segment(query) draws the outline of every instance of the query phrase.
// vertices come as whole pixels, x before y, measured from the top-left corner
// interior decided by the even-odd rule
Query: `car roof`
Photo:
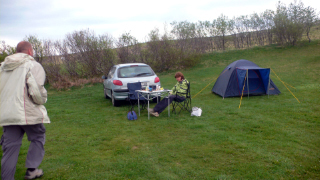
[[[149,66],[149,65],[142,63],[126,63],[122,64],[117,64],[116,66],[122,67],[126,66],[137,65],[144,65]]]

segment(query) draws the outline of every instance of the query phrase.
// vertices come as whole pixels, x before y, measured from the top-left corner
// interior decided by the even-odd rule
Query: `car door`
[[[106,92],[109,97],[111,97],[112,88],[114,75],[117,68],[116,66],[113,66],[109,72],[107,78],[106,84],[105,87],[107,89]]]

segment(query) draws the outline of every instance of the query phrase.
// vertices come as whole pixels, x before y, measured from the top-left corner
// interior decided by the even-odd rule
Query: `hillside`
[[[88,85],[81,88],[73,88],[67,91],[58,91],[48,88],[48,101],[46,105],[52,123],[47,125],[46,156],[40,167],[45,171],[44,179],[320,179],[319,153],[320,145],[320,93],[319,89],[320,63],[320,40],[309,43],[305,42],[293,47],[282,47],[274,46],[258,47],[247,50],[238,50],[221,53],[208,54],[202,57],[201,63],[190,69],[181,70],[191,83],[192,105],[203,108],[203,113],[201,117],[191,117],[189,113],[173,114],[169,117],[165,112],[158,117],[152,117],[148,120],[146,111],[142,111],[141,116],[135,121],[127,121],[126,116],[129,109],[128,102],[120,107],[113,107],[110,100],[104,99],[102,84]],[[276,76],[272,73],[272,79],[282,93],[275,96],[256,96],[243,98],[241,108],[239,108],[240,98],[222,98],[212,93],[211,89],[216,79],[225,67],[232,62],[239,59],[246,59],[252,61],[262,67],[271,67],[283,81],[291,86],[287,86],[301,103],[299,103]],[[24,161],[26,157],[28,144],[26,138],[24,138],[17,166],[16,179],[22,179],[25,172]],[[174,72],[158,73],[163,87],[170,88],[175,84]]]

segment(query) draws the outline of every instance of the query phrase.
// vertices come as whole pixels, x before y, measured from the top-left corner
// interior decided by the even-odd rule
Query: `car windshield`
[[[118,72],[118,77],[121,78],[129,78],[136,77],[151,76],[155,74],[149,66],[142,66],[132,65],[134,66],[129,66],[120,68]]]

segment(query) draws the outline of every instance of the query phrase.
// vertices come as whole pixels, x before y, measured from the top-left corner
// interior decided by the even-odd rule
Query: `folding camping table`
[[[139,117],[140,115],[140,105],[139,100],[140,102],[139,97],[140,95],[144,97],[148,102],[148,110],[149,108],[149,101],[155,98],[157,98],[157,104],[158,102],[158,98],[156,97],[161,97],[168,98],[169,94],[170,91],[171,93],[171,90],[167,90],[166,89],[162,90],[150,91],[140,90],[136,90],[137,93],[138,91],[138,103]],[[170,103],[168,100],[168,115],[170,118],[170,108],[169,103]],[[150,119],[149,110],[148,111],[148,119]]]

